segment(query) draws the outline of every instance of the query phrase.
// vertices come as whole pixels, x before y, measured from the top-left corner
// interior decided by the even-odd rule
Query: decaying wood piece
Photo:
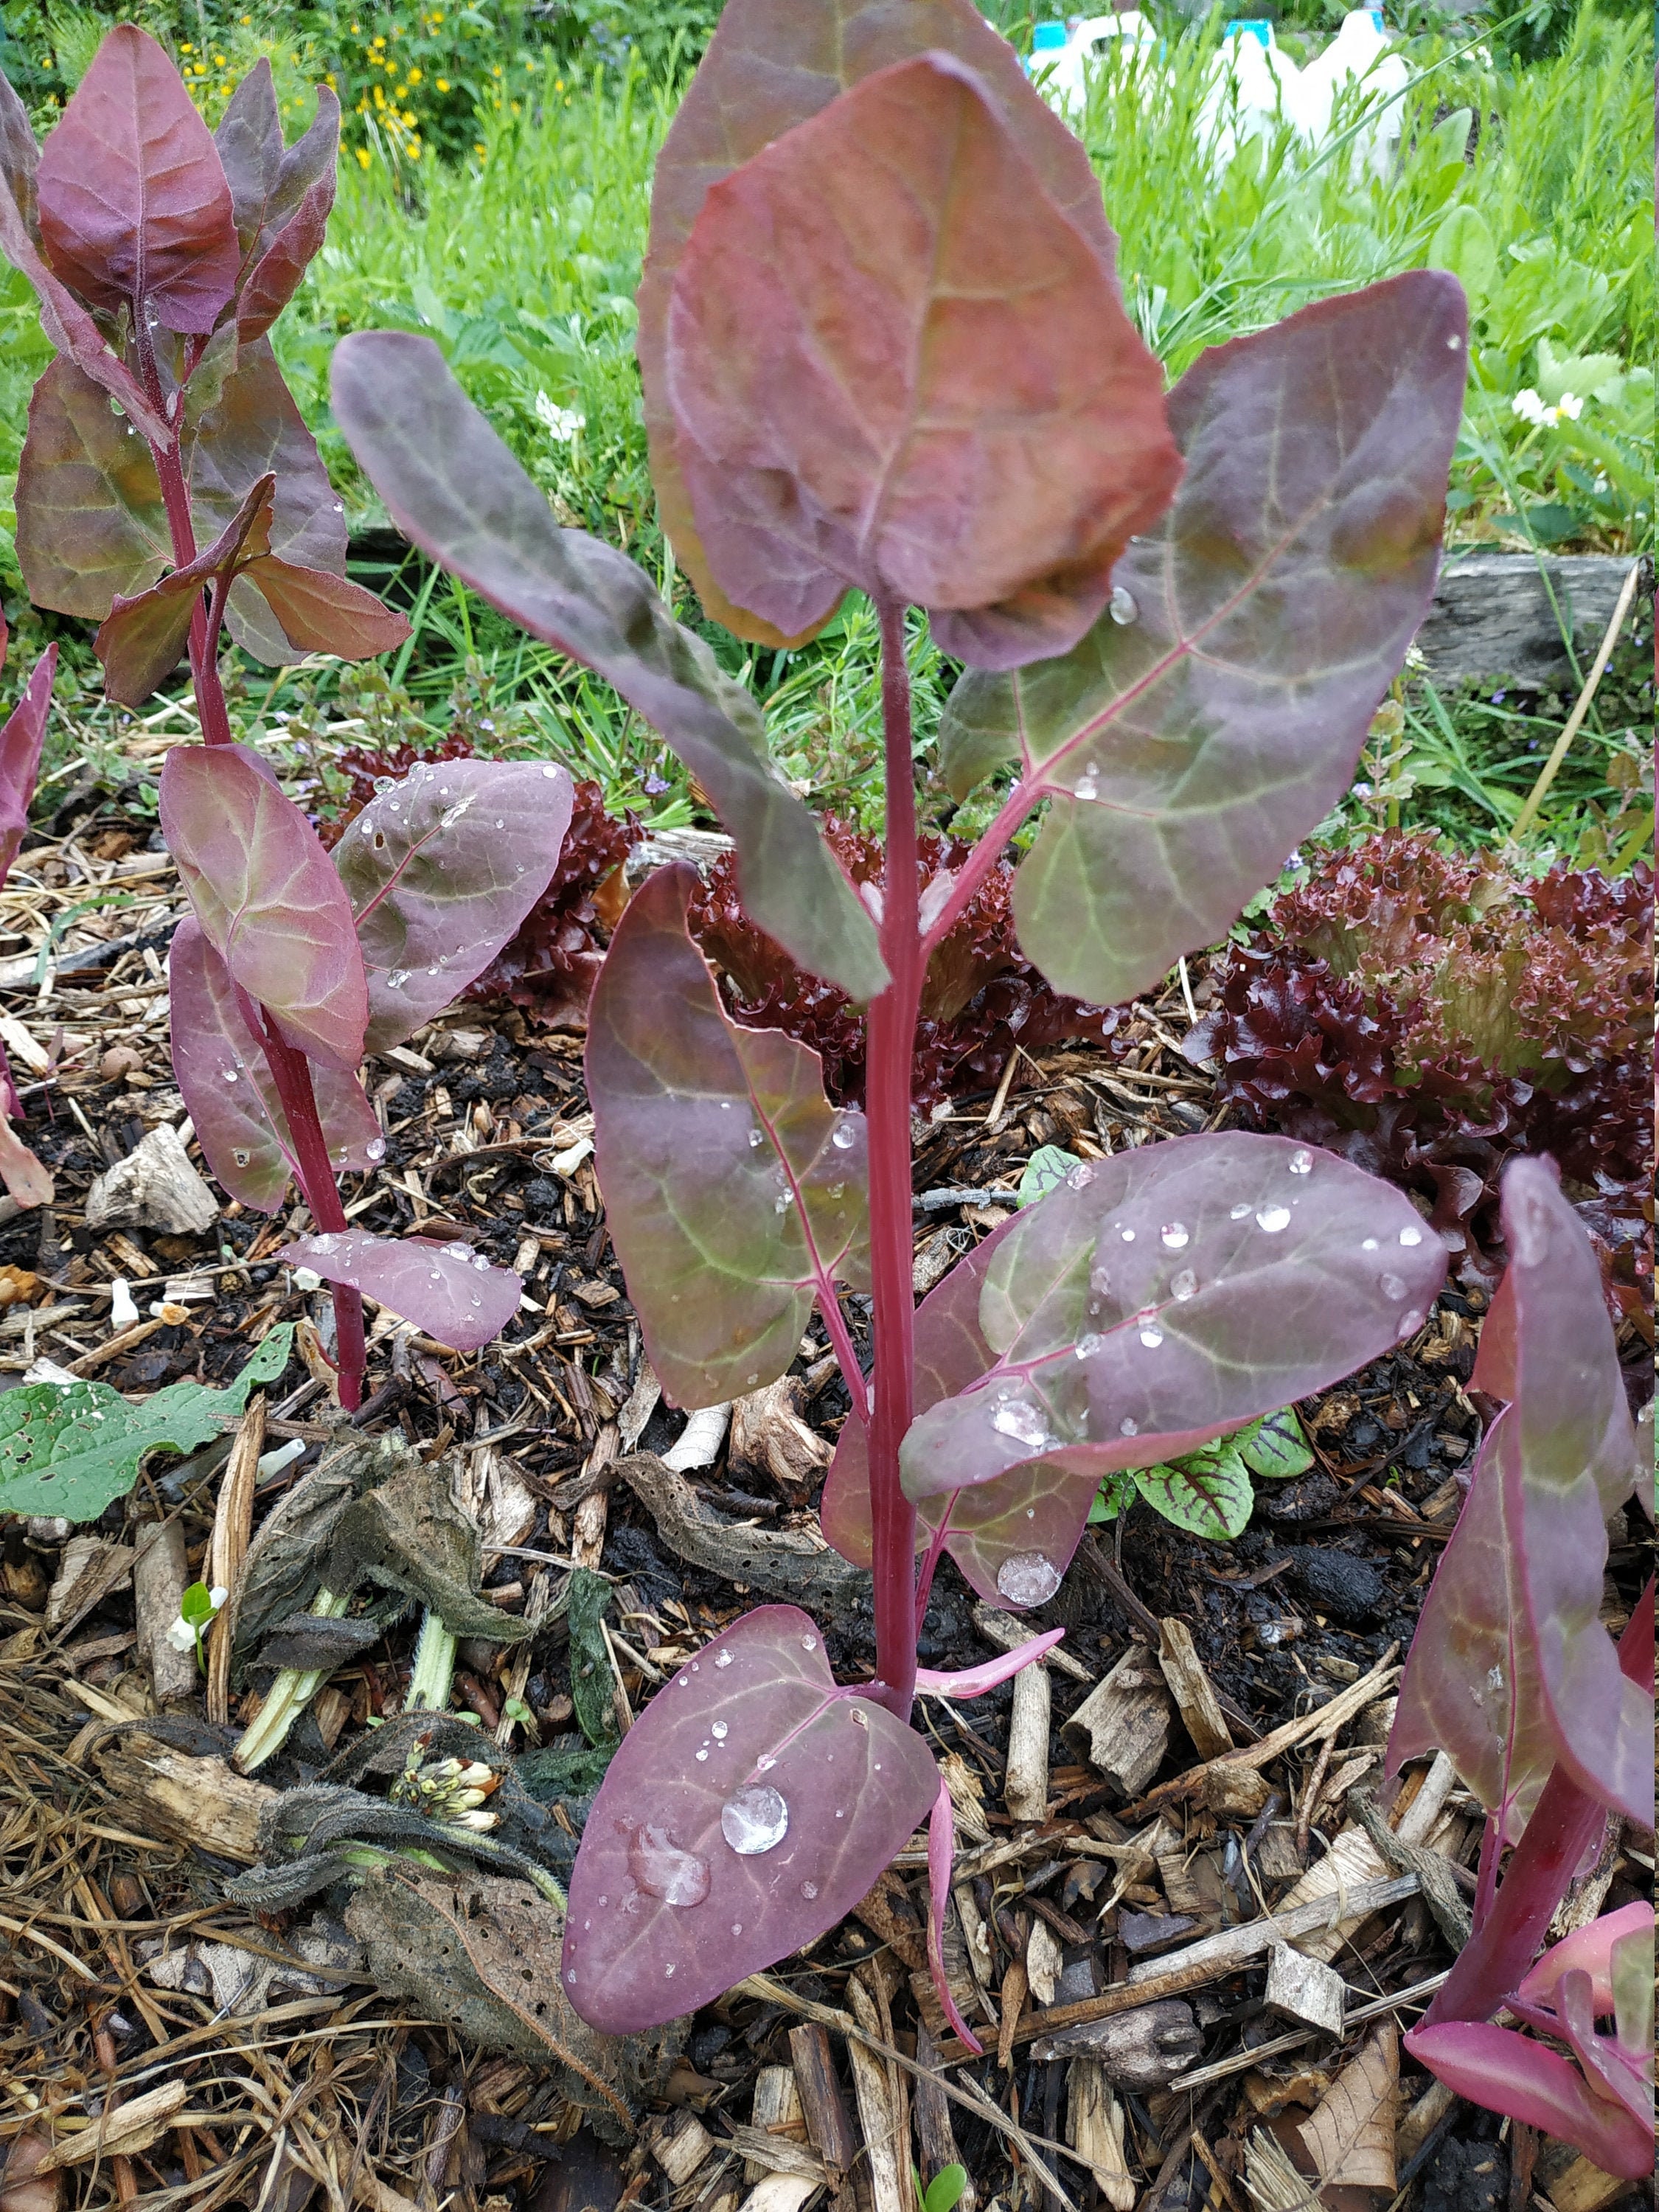
[[[1246,2179],[1249,2197],[1260,2212],[1319,2212],[1320,2200],[1316,2184],[1303,2178],[1282,2146],[1266,2128],[1257,2129],[1249,2138],[1246,2152]]]
[[[259,1819],[282,1793],[236,1772],[221,1757],[194,1757],[144,1734],[140,1725],[122,1723],[88,1745],[86,1756],[123,1808],[125,1823],[139,1833],[166,1838],[251,1865],[259,1858]]]
[[[97,1177],[88,1192],[85,1207],[86,1226],[94,1231],[137,1227],[173,1235],[201,1235],[218,1219],[219,1206],[206,1182],[191,1162],[178,1130],[165,1123],[149,1130],[132,1152]]]
[[[1286,2019],[1339,2038],[1342,2033],[1346,1990],[1341,1976],[1322,1961],[1304,1954],[1288,1944],[1279,1942],[1271,1948],[1265,2000],[1267,2008]]]
[[[179,1651],[170,1639],[169,1632],[180,1615],[180,1602],[189,1578],[185,1531],[181,1522],[176,1518],[160,1524],[148,1524],[138,1530],[133,1574],[136,1622],[140,1651],[148,1668],[157,1705],[163,1708],[193,1698],[198,1681],[195,1648]]]
[[[1084,2056],[1100,2067],[1109,2082],[1139,2094],[1166,2088],[1201,2057],[1203,2039],[1190,2005],[1179,2000],[1164,2000],[1038,2038],[1032,2053],[1039,2061]]]
[[[867,2171],[874,2212],[909,2212],[909,2183],[900,2160],[908,2154],[908,2144],[901,2140],[885,2065],[863,2042],[849,2037],[848,2049],[868,2163]],[[866,2035],[882,2041],[877,2003],[855,1975],[848,1980],[847,1993],[854,2017]]]
[[[728,2140],[732,2150],[744,2155],[745,2175],[751,2183],[770,2173],[779,2173],[809,2181],[815,2188],[825,2185],[828,2174],[818,2154],[805,2144],[759,2126],[732,2123]]]
[[[699,2171],[715,2148],[713,2137],[693,2112],[681,2106],[665,2115],[650,2115],[641,2125],[641,2137],[674,2189],[683,2187]]]
[[[788,1491],[803,1491],[822,1475],[832,1456],[832,1446],[800,1418],[801,1379],[786,1376],[769,1385],[737,1399],[732,1404],[728,1443],[728,1465],[745,1478],[774,1480]]]
[[[689,1474],[714,1465],[726,1436],[732,1410],[729,1401],[692,1410],[678,1438],[662,1454],[662,1463],[675,1474]]]
[[[1170,1731],[1171,1698],[1157,1657],[1138,1647],[1132,1647],[1063,1725],[1061,1734],[1121,1796],[1131,1798],[1144,1788],[1167,1753]]]
[[[1160,1621],[1159,1666],[1200,1758],[1214,1759],[1234,1747],[1212,1685],[1199,1657],[1189,1627],[1180,1619],[1169,1618]]]
[[[774,2172],[764,2176],[743,2200],[741,2212],[801,2212],[823,2185],[809,2178]]]
[[[174,2079],[116,2105],[88,2127],[59,2139],[33,2171],[44,2173],[96,2159],[127,2156],[147,2150],[172,2130],[189,2098],[188,2084]],[[216,2117],[210,2113],[196,2116],[204,2123]]]
[[[752,2184],[770,2170],[824,2177],[821,2159],[805,2148],[806,2133],[802,2103],[792,2066],[772,2065],[761,2068],[757,2074],[751,2107],[752,2130],[757,2133],[775,2138],[810,2164],[786,2161],[780,2166],[769,2151],[758,2156],[750,2151],[745,2161],[745,2178]]]
[[[81,1533],[69,1536],[60,1553],[58,1571],[46,1601],[46,1626],[49,1635],[68,1635],[101,1600],[123,1585],[131,1577],[135,1555],[132,1548],[97,1535]]]
[[[808,2140],[821,2157],[832,2187],[838,2191],[856,2163],[858,2148],[835,2068],[833,2051],[827,2031],[818,2023],[808,2022],[791,2030],[788,2038],[794,2075]]]
[[[1045,2006],[1053,2002],[1064,1963],[1062,1950],[1054,1933],[1040,1916],[1035,1918],[1027,1941],[1025,1957],[1028,1986],[1036,2002]]]
[[[1327,1900],[1333,1905],[1352,1900],[1391,1872],[1388,1863],[1360,1826],[1351,1825],[1340,1831],[1323,1856],[1316,1859],[1281,1902],[1281,1911],[1289,1912]],[[1350,1911],[1343,1919],[1295,1938],[1298,1949],[1315,1960],[1329,1960],[1348,1944],[1369,1914],[1367,1911]]]
[[[678,1556],[712,1572],[811,1609],[839,1610],[868,1591],[868,1575],[834,1552],[817,1537],[799,1531],[771,1531],[729,1525],[705,1504],[688,1481],[653,1454],[638,1453],[618,1460],[616,1471],[649,1509],[662,1538]]]
[[[1356,1788],[1347,1793],[1347,1805],[1385,1863],[1418,1875],[1425,1899],[1453,1950],[1461,1950],[1472,1936],[1472,1914],[1464,1902],[1448,1859],[1437,1851],[1425,1848],[1390,1830],[1369,1793]]]
[[[1604,2209],[1631,2191],[1631,2183],[1611,2176],[1582,2154],[1571,2158],[1548,2181],[1547,2193],[1558,2212],[1604,2212]]]
[[[1066,2138],[1091,2172],[1105,2200],[1116,2212],[1133,2212],[1139,2189],[1128,2168],[1122,2109],[1109,2087],[1100,2061],[1088,2057],[1073,2058],[1068,2071]]]
[[[1048,1750],[1051,1687],[1047,1668],[1039,1662],[1025,1666],[1014,1679],[1006,1755],[1004,1796],[1007,1814],[1016,1821],[1040,1822],[1046,1817],[1048,1800]]]
[[[917,2026],[916,2057],[923,2071],[915,2078],[913,2097],[913,2117],[918,2161],[925,2185],[948,2166],[961,2163],[950,2114],[950,2105],[936,2077],[940,2055],[924,2023]],[[970,2173],[958,2203],[958,2212],[976,2212],[978,2193]]]
[[[1218,1815],[1255,1819],[1263,1810],[1272,1792],[1268,1780],[1259,1771],[1240,1767],[1221,1759],[1206,1770],[1203,1785],[1203,1801],[1207,1809]]]
[[[1395,2156],[1398,2167],[1406,2167],[1457,2100],[1449,2086],[1436,2078],[1400,2120],[1395,2130]]]
[[[1517,553],[1454,555],[1443,562],[1431,608],[1416,640],[1435,678],[1509,676],[1524,685],[1570,683],[1571,673],[1556,608],[1572,635],[1582,668],[1588,666],[1613,611],[1631,564],[1630,556],[1547,556]],[[1555,594],[1554,607],[1540,571],[1541,566]]]
[[[228,1723],[231,1658],[234,1639],[234,1595],[251,1540],[258,1463],[264,1447],[266,1414],[265,1394],[258,1391],[246,1410],[222,1474],[209,1548],[207,1583],[233,1594],[210,1630],[208,1639],[207,1717],[211,1723],[222,1726]]]

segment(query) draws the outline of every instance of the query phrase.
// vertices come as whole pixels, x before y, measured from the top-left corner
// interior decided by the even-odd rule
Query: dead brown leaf
[[[1395,2138],[1398,2092],[1398,2036],[1392,2024],[1379,2027],[1336,2079],[1330,2090],[1297,2133],[1320,2173],[1322,2202],[1340,2208],[1342,2200],[1335,2192],[1345,2190],[1375,2191],[1391,2196],[1395,2189]]]

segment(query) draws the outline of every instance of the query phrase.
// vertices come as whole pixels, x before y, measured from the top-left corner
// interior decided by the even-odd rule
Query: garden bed
[[[1054,1660],[963,1712],[929,1698],[921,1712],[958,1795],[951,1979],[992,2057],[969,2063],[935,2008],[923,1969],[924,1854],[914,1846],[843,1925],[683,2025],[633,2102],[638,2140],[532,2034],[502,2033],[501,1996],[556,2003],[555,1918],[539,1905],[525,1948],[476,1923],[446,1964],[392,1967],[339,1888],[291,1909],[251,1912],[225,1892],[267,1848],[275,1796],[364,1755],[406,1697],[415,1632],[406,1621],[340,1666],[280,1756],[247,1780],[226,1765],[260,1685],[234,1693],[215,1727],[191,1654],[167,1643],[185,1579],[212,1578],[236,1452],[298,1443],[303,1455],[252,1488],[255,1531],[311,1469],[354,1440],[394,1435],[447,1472],[481,1543],[485,1599],[538,1626],[527,1643],[463,1644],[456,1692],[499,1758],[576,1747],[571,1628],[556,1601],[577,1562],[608,1579],[612,1708],[624,1725],[672,1670],[749,1604],[812,1592],[838,1674],[857,1679],[874,1657],[866,1581],[817,1545],[811,1508],[846,1399],[817,1336],[704,1463],[664,1474],[684,1423],[655,1398],[592,1179],[579,1037],[475,1007],[370,1064],[387,1156],[345,1194],[353,1219],[386,1233],[453,1234],[525,1273],[529,1302],[501,1342],[465,1361],[400,1327],[374,1346],[364,1412],[343,1420],[313,1352],[193,1459],[147,1475],[91,1529],[9,1523],[0,1625],[0,1821],[12,1870],[0,1964],[15,2136],[39,2101],[68,2132],[71,2201],[303,2205],[319,2185],[337,2202],[730,2211],[759,2186],[758,2212],[798,2212],[823,2191],[842,2212],[898,2212],[909,2126],[924,2166],[963,2160],[978,2206],[1290,2204],[1312,2132],[1348,2128],[1352,2206],[1382,2204],[1380,2160],[1441,2203],[1595,2212],[1626,2188],[1398,2069],[1396,2043],[1443,1971],[1480,1824],[1444,1761],[1411,1767],[1386,1827],[1375,1810],[1391,1689],[1480,1431],[1468,1383],[1485,1299],[1450,1289],[1408,1344],[1300,1408],[1317,1466],[1261,1493],[1251,1524],[1230,1545],[1189,1537],[1141,1505],[1090,1538],[1038,1624],[1067,1630]],[[37,986],[9,993],[7,1042],[27,1084],[21,1028],[52,1066],[27,1094],[27,1139],[58,1177],[55,1205],[0,1226],[0,1363],[14,1380],[40,1361],[134,1394],[231,1376],[269,1330],[322,1312],[270,1258],[283,1225],[228,1208],[198,1231],[87,1211],[92,1183],[183,1115],[166,1056],[164,952],[181,893],[144,824],[95,805],[26,855],[36,943],[62,923]],[[1030,1153],[1054,1143],[1090,1157],[1223,1124],[1209,1079],[1181,1054],[1188,1005],[1174,984],[1112,1040],[1013,1058],[994,1094],[956,1101],[915,1147],[917,1289],[1006,1216]],[[921,1644],[925,1666],[980,1664],[1012,1631],[944,1566]],[[1651,1845],[1617,1828],[1562,1911],[1571,1926],[1646,1885]],[[1609,1620],[1634,1595],[1635,1539],[1613,1554]],[[1297,1911],[1298,1950],[1269,1949],[1265,1915]],[[140,1317],[112,1328],[115,1277],[130,1285]],[[68,917],[95,896],[113,945]],[[569,1831],[580,1802],[547,1784],[551,1820]],[[1263,2166],[1264,2121],[1286,2162]]]

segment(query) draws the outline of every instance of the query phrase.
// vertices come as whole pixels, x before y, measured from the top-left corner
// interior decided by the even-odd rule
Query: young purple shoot
[[[58,646],[49,645],[36,664],[17,703],[0,730],[0,887],[4,884],[21,845],[38,775],[58,658]],[[0,1045],[0,1176],[10,1198],[25,1209],[51,1201],[54,1188],[52,1174],[11,1129],[11,1122],[23,1119],[23,1109],[3,1048]],[[3,617],[0,616],[0,664],[3,664],[9,634]]]
[[[210,1167],[245,1206],[275,1212],[297,1181],[315,1226],[288,1255],[331,1282],[341,1404],[360,1404],[366,1355],[362,1299],[368,1294],[459,1346],[483,1343],[517,1310],[520,1285],[507,1270],[349,1230],[336,1176],[383,1159],[386,1144],[356,1073],[365,1051],[386,1050],[443,1010],[510,938],[550,878],[569,819],[573,786],[562,767],[468,762],[376,797],[331,858],[259,755],[234,743],[217,659],[222,633],[271,665],[319,653],[361,660],[403,642],[410,624],[346,577],[345,512],[280,374],[267,334],[322,244],[334,193],[340,112],[332,91],[319,86],[312,129],[286,145],[268,62],[249,73],[210,135],[176,69],[154,39],[129,24],[111,32],[40,149],[13,88],[0,77],[0,246],[34,286],[57,357],[35,386],[17,489],[19,558],[35,602],[100,623],[95,641],[111,700],[137,706],[188,657],[204,744],[170,753],[161,777],[161,824],[195,910],[173,945],[171,1021],[175,1073]],[[50,653],[0,742],[0,800],[26,807],[51,679]],[[39,1203],[51,1182],[6,1131],[0,1164],[15,1194]]]
[[[909,1715],[918,1689],[963,1696],[1003,1676],[1004,1662],[945,1681],[917,1669],[918,1627],[943,1553],[995,1602],[1038,1607],[1056,1592],[1105,1473],[1160,1465],[1351,1373],[1419,1329],[1443,1279],[1445,1250],[1404,1196],[1322,1151],[1248,1135],[1188,1138],[1079,1169],[967,1256],[917,1309],[913,1291],[910,1068],[926,965],[1030,815],[1042,821],[1012,884],[1021,946],[1057,990],[1103,1006],[1155,988],[1182,954],[1214,942],[1337,799],[1431,597],[1466,368],[1464,299],[1451,277],[1414,271],[1204,355],[1170,392],[1121,307],[1112,237],[1087,157],[969,0],[730,0],[659,160],[638,338],[653,474],[665,526],[705,606],[742,638],[775,644],[811,635],[855,587],[879,613],[886,815],[881,894],[856,890],[770,757],[760,714],[617,550],[555,524],[545,500],[463,395],[431,342],[401,332],[353,334],[335,352],[334,413],[366,475],[410,538],[524,629],[595,669],[679,751],[731,832],[745,908],[799,965],[868,1006],[864,1111],[832,1109],[810,1049],[733,1022],[686,923],[690,871],[665,868],[635,895],[592,994],[586,1067],[600,1186],[647,1352],[671,1402],[704,1408],[782,1376],[815,1306],[840,1360],[851,1405],[821,1506],[825,1535],[874,1577],[876,1680],[837,1690],[805,1615],[769,1606],[737,1622],[661,1690],[613,1756],[573,1871],[563,1972],[576,2009],[613,2031],[660,2023],[822,1934],[927,1815],[936,1923],[950,1870],[949,1803]],[[938,771],[956,798],[1012,769],[991,830],[922,905],[906,629],[912,606],[967,668],[939,731]],[[840,1297],[868,1288],[873,1366],[863,1370]]]

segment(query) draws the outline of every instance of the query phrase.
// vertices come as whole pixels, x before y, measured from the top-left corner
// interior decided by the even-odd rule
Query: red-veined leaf
[[[706,645],[673,621],[641,571],[613,546],[556,525],[545,499],[459,386],[433,342],[398,331],[352,333],[334,351],[331,380],[336,416],[363,471],[411,539],[525,629],[591,666],[666,738],[696,777],[735,840],[743,897],[749,914],[802,964],[862,1000],[876,995],[887,981],[875,926],[826,846],[813,818],[769,757],[763,722],[750,697],[722,674]]]
[[[218,540],[185,567],[174,570],[143,592],[131,597],[117,596],[94,640],[94,648],[105,669],[105,696],[114,702],[133,707],[140,706],[168,676],[186,651],[191,621],[206,585],[237,566],[246,550],[268,539],[270,503],[275,478],[269,474],[258,481]]]
[[[1345,791],[1371,717],[1428,606],[1435,580],[1450,452],[1460,423],[1466,364],[1464,298],[1454,277],[1423,270],[1307,308],[1269,329],[1204,353],[1170,395],[1169,412],[1187,470],[1170,510],[1117,564],[1111,608],[1071,654],[1003,678],[970,672],[956,689],[941,727],[941,769],[958,797],[1002,761],[1018,759],[1033,797],[1051,799],[1042,830],[1015,877],[1014,907],[1021,947],[1055,988],[1094,1003],[1115,1004],[1151,986],[1182,952],[1212,943]]]
[[[66,355],[59,354],[37,381],[29,402],[28,429],[20,460],[16,491],[18,556],[32,600],[38,605],[94,620],[106,617],[116,597],[135,595],[150,586],[171,560],[171,544],[159,481],[149,444],[111,405],[108,392]]]
[[[1066,1632],[1063,1627],[1044,1631],[1014,1649],[969,1669],[942,1671],[918,1668],[915,1679],[918,1693],[934,1693],[957,1700],[981,1696],[1010,1679],[1062,1641]]]
[[[4,74],[0,72],[0,198],[9,197],[24,233],[37,244],[39,237],[36,183],[40,151],[27,109]]]
[[[439,1342],[463,1353],[477,1350],[495,1339],[519,1310],[523,1282],[514,1272],[495,1267],[462,1244],[413,1237],[393,1241],[355,1230],[301,1236],[281,1249],[275,1256],[288,1265],[307,1267],[326,1280],[350,1286],[408,1320]]]
[[[289,1040],[323,1064],[354,1073],[361,1058],[368,1012],[367,987],[349,898],[326,854],[302,812],[277,789],[274,779],[232,747],[176,747],[166,758],[159,790],[162,831],[205,934],[240,986],[278,1018]]]
[[[881,1705],[836,1689],[811,1618],[791,1606],[769,1606],[747,1613],[709,1643],[656,1694],[614,1754],[586,1821],[570,1885],[562,1966],[564,1992],[581,2016],[607,2033],[632,2033],[692,2011],[833,1927],[861,1898],[934,1804],[938,1772],[923,1741]]]
[[[168,957],[171,1054],[174,1075],[210,1168],[233,1199],[260,1212],[276,1212],[282,1203],[296,1166],[294,1142],[264,1054],[244,1018],[230,974],[192,915],[187,915],[174,932]],[[331,1163],[337,1171],[370,1170],[385,1156],[386,1146],[374,1109],[355,1074],[315,1064],[311,1070],[314,1098]]]
[[[38,659],[21,696],[0,730],[0,885],[3,884],[20,848],[35,787],[58,659],[58,645],[53,642]],[[3,660],[6,635],[3,622],[0,620],[0,660]]]
[[[951,54],[973,69],[1048,197],[1090,241],[1109,276],[1114,271],[1116,241],[1103,217],[1099,185],[1082,146],[1034,90],[1013,49],[966,0],[729,0],[658,158],[652,194],[649,241],[638,301],[637,339],[653,480],[659,518],[708,613],[742,637],[772,646],[797,641],[728,600],[715,582],[697,537],[678,453],[677,431],[668,400],[665,350],[669,301],[681,256],[709,189],[763,149],[820,112],[846,89],[882,70],[930,52]]]
[[[654,1370],[672,1400],[689,1407],[714,1404],[774,1380],[787,1370],[817,1294],[833,1297],[832,1279],[860,1282],[867,1273],[867,1156],[864,1115],[832,1109],[823,1096],[820,1056],[779,1031],[744,1030],[726,1018],[711,970],[684,926],[696,872],[681,865],[658,870],[635,893],[617,928],[590,1001],[586,1070],[595,1121],[596,1164],[611,1231]]]
[[[214,141],[168,56],[157,42],[132,24],[120,24],[106,36],[41,149],[37,181],[41,239],[52,268],[91,307],[113,316],[125,307],[141,322],[149,312],[169,331],[210,333],[235,284],[239,258],[230,192]]]
[[[465,760],[416,765],[395,788],[375,795],[349,826],[334,851],[334,861],[351,902],[368,980],[369,1021],[365,1048],[376,1053],[400,1042],[450,1004],[511,939],[551,878],[569,823],[574,790],[568,771],[553,763]]]
[[[1181,468],[1164,414],[1161,374],[1127,316],[1094,245],[1053,204],[981,79],[954,58],[936,52],[868,77],[710,189],[680,258],[668,314],[666,372],[680,462],[704,554],[725,594],[787,635],[810,629],[828,616],[847,585],[928,608],[944,647],[981,665],[1004,667],[1069,649],[1106,603],[1110,568],[1129,538],[1166,507]]]

